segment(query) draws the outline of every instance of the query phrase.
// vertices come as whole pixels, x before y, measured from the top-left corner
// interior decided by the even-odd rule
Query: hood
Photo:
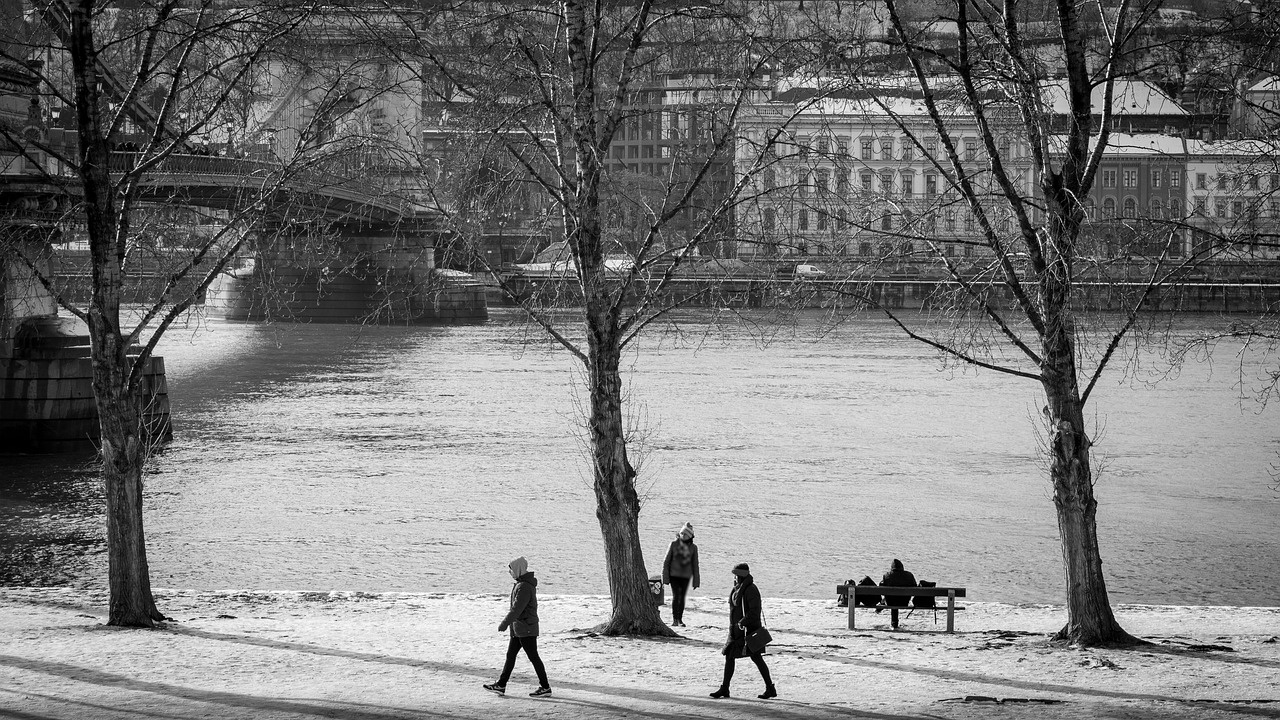
[[[518,578],[526,573],[528,568],[528,561],[522,556],[513,560],[509,563],[509,567],[512,573],[513,577]]]

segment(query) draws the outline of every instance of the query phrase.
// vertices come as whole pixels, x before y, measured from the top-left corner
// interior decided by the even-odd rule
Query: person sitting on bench
[[[902,562],[898,559],[892,559],[890,571],[883,576],[880,585],[886,587],[917,587],[917,581],[912,573],[905,570]],[[904,595],[900,596],[886,595],[884,598],[885,604],[891,607],[891,627],[897,630],[899,619],[899,608],[907,606],[910,597]]]

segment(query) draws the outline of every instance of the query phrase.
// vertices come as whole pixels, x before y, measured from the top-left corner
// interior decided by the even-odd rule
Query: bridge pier
[[[434,223],[404,223],[393,225],[343,225],[327,227],[309,223],[282,223],[263,232],[254,257],[221,276],[207,293],[206,307],[211,313],[232,321],[257,321],[413,323],[484,322],[488,317],[484,286],[470,278],[461,278],[434,267]]]
[[[78,318],[59,316],[56,300],[37,277],[37,273],[49,278],[49,242],[39,233],[26,233],[11,225],[0,229],[9,239],[8,252],[0,253],[0,452],[35,453],[92,452],[99,437],[98,413],[93,392],[88,330]],[[163,358],[155,357],[148,362],[143,381],[147,406],[143,418],[152,439],[167,440],[172,436]],[[34,259],[34,271],[22,258]]]

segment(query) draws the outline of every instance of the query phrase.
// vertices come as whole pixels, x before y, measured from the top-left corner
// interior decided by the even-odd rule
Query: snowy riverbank
[[[767,656],[780,693],[778,700],[756,700],[761,681],[749,662],[739,663],[731,700],[711,700],[706,694],[718,685],[723,662],[718,652],[726,624],[724,597],[692,597],[681,639],[659,640],[596,637],[588,629],[607,614],[607,598],[583,596],[540,597],[541,649],[555,692],[550,698],[531,699],[532,672],[522,656],[506,697],[491,696],[479,686],[497,677],[507,639],[495,629],[507,603],[506,595],[311,593],[221,593],[157,590],[161,610],[174,619],[155,632],[105,627],[105,599],[70,589],[0,588],[0,717],[29,718],[389,718],[618,717],[787,718],[865,717],[1004,718],[1169,718],[1280,717],[1280,608],[1119,606],[1121,625],[1153,644],[1126,650],[1077,650],[1046,639],[1064,618],[1061,607],[968,603],[952,636],[918,613],[892,633],[886,616],[860,614],[858,631],[846,630],[846,614],[830,601],[765,598],[765,615],[776,639]]]

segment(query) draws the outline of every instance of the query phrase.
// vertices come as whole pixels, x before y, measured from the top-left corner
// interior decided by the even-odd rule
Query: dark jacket
[[[762,626],[762,605],[760,592],[754,584],[753,577],[749,575],[743,577],[739,583],[735,585],[729,596],[730,616],[729,636],[721,654],[736,653],[736,657],[746,657],[745,637],[747,633]]]
[[[918,583],[912,573],[903,569],[898,569],[885,574],[880,584],[887,587],[917,587]],[[910,600],[910,596],[900,596],[886,595],[884,598],[885,604],[890,606],[905,607]]]
[[[515,637],[533,637],[539,634],[536,593],[537,580],[532,572],[526,572],[517,579],[513,586],[510,603],[511,609],[501,623],[510,626],[511,635]]]
[[[671,577],[677,577],[692,578],[692,588],[698,588],[700,584],[700,578],[697,545],[691,541],[686,542],[678,538],[671,543],[663,565],[663,583],[670,584]],[[682,552],[681,545],[685,545],[688,551],[687,555]]]

